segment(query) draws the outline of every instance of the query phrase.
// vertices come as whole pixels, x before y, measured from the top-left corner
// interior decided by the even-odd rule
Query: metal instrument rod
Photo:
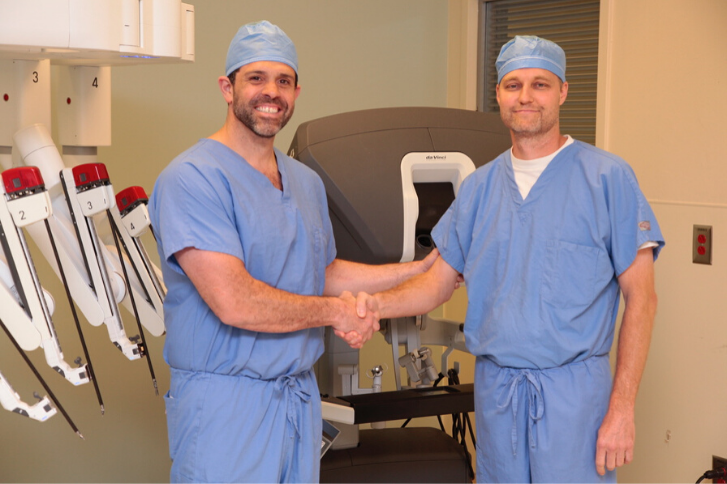
[[[32,316],[25,292],[20,279],[14,259],[13,255],[10,249],[5,231],[5,227],[0,222],[0,243],[4,252],[13,281],[22,306],[28,317],[32,319]]]
[[[0,318],[0,325],[11,341],[42,385],[50,398],[69,424],[75,433],[82,439],[85,439],[77,427],[58,400],[26,354],[19,345],[2,320]]]
[[[111,225],[113,238],[122,268],[123,273],[133,310],[137,323],[141,339],[148,364],[156,396],[159,395],[158,387],[150,355],[143,328],[133,294],[131,283],[120,247],[119,242],[121,235],[117,226],[109,210],[107,210],[107,216]],[[141,280],[139,276],[137,271],[137,278]],[[128,250],[124,244],[124,248]],[[149,297],[147,292],[147,298]]]
[[[95,291],[96,290],[93,282],[93,278],[91,274],[90,268],[86,253],[83,249],[82,239],[79,231],[80,229],[78,223],[67,188],[63,171],[60,172],[60,177],[62,181],[61,185],[63,189],[66,202],[76,235],[78,245],[86,270],[89,282],[89,286]]]
[[[102,416],[105,412],[105,409],[103,400],[93,367],[84,336],[70,291],[61,262],[48,220],[46,218],[45,224],[48,235],[59,271],[59,272],[66,294],[74,320],[87,364],[86,366],[89,373],[90,378],[93,383],[101,411]]]

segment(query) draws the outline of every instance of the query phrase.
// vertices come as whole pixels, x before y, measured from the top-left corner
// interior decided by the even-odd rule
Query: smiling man
[[[463,273],[469,299],[464,329],[468,350],[476,356],[475,393],[477,436],[477,482],[616,482],[615,468],[632,461],[635,434],[634,409],[637,391],[646,360],[655,313],[654,262],[664,242],[655,217],[630,168],[621,158],[560,133],[559,111],[568,94],[565,52],[553,42],[533,36],[516,37],[504,45],[495,64],[498,70],[497,98],[503,122],[510,130],[513,147],[465,179],[452,205],[431,233],[441,255],[428,272],[371,299],[359,295],[359,300],[377,308],[382,318],[424,314],[450,298],[454,279]],[[609,359],[621,292],[625,305],[618,344],[616,371],[612,381]]]
[[[323,326],[330,326],[354,347],[360,347],[379,327],[375,311],[363,311],[360,319],[351,292],[384,290],[428,269],[437,257],[436,251],[425,260],[411,263],[370,266],[338,260],[322,180],[310,169],[274,148],[274,138],[290,119],[299,93],[297,52],[290,38],[276,26],[265,21],[241,27],[229,46],[225,73],[217,82],[228,108],[223,128],[178,156],[160,175],[149,202],[167,293],[164,306],[167,335],[163,354],[171,369],[170,389],[165,397],[172,464],[171,482],[316,482],[319,477],[322,419],[319,393],[312,367],[323,351]]]

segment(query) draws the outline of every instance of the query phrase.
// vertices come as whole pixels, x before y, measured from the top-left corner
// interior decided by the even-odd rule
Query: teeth
[[[256,108],[259,111],[267,113],[276,113],[280,110],[276,107],[261,106]]]

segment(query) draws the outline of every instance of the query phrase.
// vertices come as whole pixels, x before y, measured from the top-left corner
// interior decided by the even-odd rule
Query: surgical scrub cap
[[[496,66],[498,73],[498,85],[506,74],[514,70],[524,68],[542,68],[552,72],[565,82],[566,57],[561,47],[551,41],[534,36],[516,36],[503,46],[496,61]]]
[[[261,21],[254,23],[246,24],[240,28],[230,44],[227,55],[225,71],[228,76],[242,66],[259,61],[271,61],[280,62],[288,65],[298,74],[298,60],[295,46],[288,36],[278,27],[267,21]]]

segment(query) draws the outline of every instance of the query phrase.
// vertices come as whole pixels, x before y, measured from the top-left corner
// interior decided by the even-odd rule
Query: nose
[[[532,94],[529,86],[523,86],[519,93],[518,100],[521,104],[528,104],[532,102],[533,98],[532,99]]]
[[[264,84],[262,93],[270,97],[270,98],[274,98],[278,97],[279,93],[279,88],[278,84],[274,79]]]

